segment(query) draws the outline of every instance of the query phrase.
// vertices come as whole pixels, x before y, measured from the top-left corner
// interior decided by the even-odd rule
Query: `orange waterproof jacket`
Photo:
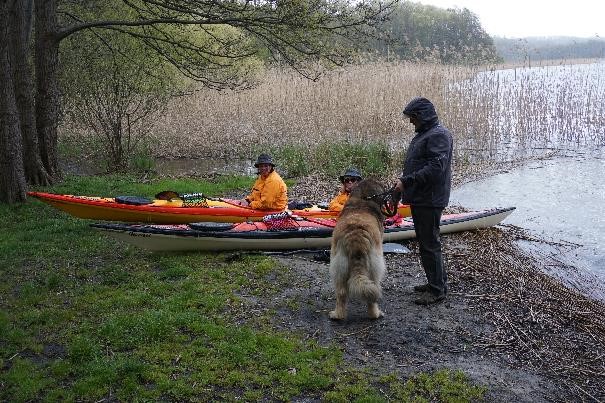
[[[342,211],[344,205],[348,199],[349,198],[349,194],[344,192],[345,191],[341,191],[338,195],[333,198],[329,205],[329,210],[334,211]]]
[[[264,179],[260,175],[253,185],[251,194],[245,198],[249,201],[250,208],[264,210],[284,210],[287,206],[287,186],[277,172],[273,171]]]

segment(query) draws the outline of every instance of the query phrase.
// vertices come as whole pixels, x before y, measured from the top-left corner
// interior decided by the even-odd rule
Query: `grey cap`
[[[354,177],[360,179],[358,180],[362,180],[363,179],[361,173],[355,168],[348,168],[345,172],[344,174],[339,177],[340,182],[343,182],[345,177]]]

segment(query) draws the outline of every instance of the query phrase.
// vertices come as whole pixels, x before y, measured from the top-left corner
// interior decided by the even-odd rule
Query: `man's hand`
[[[399,193],[403,193],[403,184],[401,180],[400,181],[399,179],[395,185],[395,190],[399,192]]]

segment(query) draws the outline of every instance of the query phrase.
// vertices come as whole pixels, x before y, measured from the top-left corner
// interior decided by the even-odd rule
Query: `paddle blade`
[[[383,253],[403,254],[410,253],[410,250],[406,247],[400,244],[394,243],[383,243]]]

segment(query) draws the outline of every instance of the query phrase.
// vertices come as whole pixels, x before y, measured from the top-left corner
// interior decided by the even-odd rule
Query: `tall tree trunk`
[[[42,1],[35,1],[35,32],[36,36],[35,47],[36,102],[36,120],[38,140],[42,162],[46,171],[51,178],[55,179],[59,176],[57,142],[57,130],[60,106],[60,95],[58,81],[58,61],[59,42],[57,20],[57,0],[46,0]]]
[[[38,185],[47,185],[52,181],[43,165],[38,144],[35,114],[34,89],[32,80],[33,74],[31,66],[30,37],[33,12],[33,0],[24,0],[15,2],[15,16],[12,36],[17,39],[11,42],[15,63],[15,93],[17,105],[20,115],[20,120],[23,145],[25,175],[28,183]]]
[[[0,173],[0,201],[9,203],[26,201],[26,184],[23,163],[22,147],[19,116],[16,103],[13,80],[15,68],[13,57],[11,53],[9,44],[15,39],[10,37],[14,14],[10,12],[19,0],[0,1]]]

